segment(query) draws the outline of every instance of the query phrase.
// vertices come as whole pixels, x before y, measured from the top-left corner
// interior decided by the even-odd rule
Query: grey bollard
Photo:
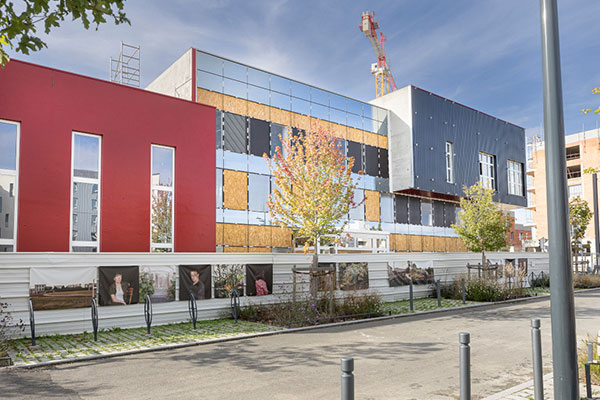
[[[470,334],[466,332],[461,332],[459,335],[459,358],[460,380],[460,400],[471,400],[471,388],[470,365]]]
[[[354,377],[353,373],[354,367],[354,359],[350,357],[345,357],[341,359],[341,368],[342,372],[341,377],[341,400],[354,400]]]
[[[436,287],[437,297],[438,307],[441,307],[441,286],[439,278],[436,282]]]
[[[413,312],[414,310],[414,296],[413,287],[413,283],[412,278],[409,283],[409,296],[410,312]]]
[[[540,319],[534,317],[531,321],[532,352],[533,369],[534,391],[534,400],[544,400],[543,377],[542,350],[541,342]]]
[[[466,304],[466,296],[465,283],[465,279],[463,278],[461,279],[462,291],[462,303],[465,304]]]
[[[592,342],[588,342],[588,361],[589,363],[593,362],[593,347],[594,343]]]

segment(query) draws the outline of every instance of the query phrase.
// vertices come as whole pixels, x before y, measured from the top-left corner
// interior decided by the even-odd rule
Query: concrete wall
[[[198,253],[161,254],[105,253],[94,254],[60,253],[13,253],[4,255],[0,263],[0,301],[9,303],[9,309],[17,320],[29,321],[28,304],[30,281],[30,267],[85,267],[95,269],[100,266],[145,266],[227,264],[273,264],[273,294],[259,297],[241,297],[241,306],[252,303],[274,303],[292,293],[292,266],[309,266],[312,255],[298,254],[232,254]],[[433,267],[434,277],[444,282],[466,272],[466,263],[477,264],[481,259],[480,253],[383,253],[379,254],[351,254],[321,255],[320,262],[326,263],[355,262],[368,262],[369,288],[359,292],[377,292],[386,302],[408,298],[408,286],[390,287],[388,279],[388,267],[406,268],[408,260],[420,267]],[[43,311],[35,311],[36,331],[38,335],[92,331],[89,308]],[[143,303],[116,307],[99,307],[99,329],[115,327],[144,327]],[[187,301],[175,301],[153,304],[153,324],[157,325],[189,320]],[[528,258],[529,272],[548,271],[548,253],[519,253],[497,252],[486,255],[494,263],[505,259]],[[230,313],[230,299],[214,299],[198,300],[198,319],[214,319]],[[430,285],[416,285],[415,297],[427,297],[431,292]],[[301,284],[299,290],[308,291],[308,284]],[[336,295],[341,296],[347,292],[337,291]],[[29,326],[24,334],[29,335]]]
[[[193,49],[190,49],[185,53],[147,86],[146,90],[164,94],[192,101],[193,99],[192,59],[195,53]]]

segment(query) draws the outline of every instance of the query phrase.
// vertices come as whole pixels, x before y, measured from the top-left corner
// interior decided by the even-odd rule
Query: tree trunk
[[[314,241],[314,251],[313,258],[310,270],[310,293],[314,301],[316,302],[318,293],[318,279],[317,275],[318,265],[319,264],[318,259],[319,258],[318,251],[318,236]]]
[[[482,245],[482,268],[485,268],[486,264],[486,260],[485,249]],[[485,272],[485,269],[484,270]]]

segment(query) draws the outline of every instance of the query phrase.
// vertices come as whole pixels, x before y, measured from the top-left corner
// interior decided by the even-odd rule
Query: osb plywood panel
[[[292,111],[292,125],[297,128],[305,130],[310,130],[311,128],[311,124],[310,117],[305,115],[294,113]]]
[[[340,138],[345,139],[346,139],[347,134],[346,133],[346,127],[342,125],[335,123],[331,122],[329,128],[333,135]]]
[[[434,250],[432,251],[441,252],[445,252],[447,251],[446,246],[446,238],[444,237],[434,237]]]
[[[380,198],[379,200],[380,195],[378,191],[365,190],[365,217],[367,221],[371,221],[376,222],[380,220]]]
[[[400,251],[404,252],[409,251],[409,236],[407,235],[397,235],[399,234],[393,236],[395,236],[395,243],[396,251]]]
[[[224,100],[223,101],[223,110],[242,115],[247,115],[247,109],[248,111],[247,103],[249,103],[245,100],[226,95],[223,95]]]
[[[356,128],[347,127],[347,139],[350,140],[361,143],[364,143],[363,135],[363,131],[362,130],[354,129]]]
[[[363,133],[363,137],[364,143],[369,145],[377,147],[378,145],[378,136],[380,136],[373,133],[364,131]]]
[[[247,173],[239,171],[228,170],[224,170],[224,208],[243,210],[247,209]]]
[[[434,251],[434,237],[430,236],[423,236],[422,240],[423,242],[423,251],[425,252],[429,252]]]
[[[248,247],[225,247],[224,250],[224,252],[229,253],[247,253],[248,251]]]
[[[249,225],[249,245],[254,246],[271,246],[271,234],[272,228],[269,226],[265,226]]]
[[[280,124],[280,125],[289,126],[291,125],[291,120],[290,111],[286,111],[278,108],[271,107],[270,110],[270,118],[271,122],[274,122]]]
[[[456,239],[458,238],[449,237],[451,238],[447,238],[447,246],[448,252],[457,252],[457,243]]]
[[[267,247],[250,247],[249,250],[249,252],[254,253],[270,253],[271,251],[271,249]]]
[[[466,252],[468,251],[462,240],[459,238],[457,238],[457,251],[460,252]]]
[[[223,224],[217,223],[216,226],[216,245],[219,245],[224,244],[223,238],[223,234],[224,228]]]
[[[388,148],[388,138],[387,136],[377,135],[378,137],[378,142],[377,146],[383,148]]]
[[[291,247],[291,229],[285,227],[274,226],[272,229],[272,247]]]
[[[414,235],[409,235],[409,243],[410,247],[409,250],[412,251],[423,251],[422,238],[422,236]]]
[[[268,121],[270,118],[269,106],[263,105],[252,101],[248,101],[248,116],[259,119]]]
[[[224,244],[231,245],[240,246],[244,246],[248,245],[248,225],[238,224],[224,224]]]
[[[219,109],[223,109],[223,94],[210,91],[203,89],[197,88],[197,102],[210,105],[215,107]]]

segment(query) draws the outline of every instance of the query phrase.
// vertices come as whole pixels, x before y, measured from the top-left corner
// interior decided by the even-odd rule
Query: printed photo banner
[[[116,306],[134,304],[139,302],[139,266],[121,266],[119,267],[99,267],[99,304],[103,306]]]
[[[176,268],[173,266],[144,266],[140,268],[139,286],[140,284],[139,295],[139,301],[143,303],[148,295],[153,303],[158,303],[174,301],[176,292]]]
[[[90,307],[92,298],[96,295],[97,270],[93,267],[50,267],[46,268],[36,267],[30,267],[30,296],[32,299],[33,307],[35,311]]]
[[[250,264],[246,266],[246,284],[247,296],[262,296],[272,294],[273,280],[273,265],[267,264]]]
[[[197,300],[210,299],[211,297],[211,265],[181,265],[179,268],[179,300],[189,300],[190,296],[191,292]]]
[[[215,298],[226,298],[231,297],[234,287],[240,297],[244,295],[244,276],[245,264],[219,264],[214,266],[214,282]]]
[[[339,282],[339,288],[342,290],[354,290],[369,289],[368,263],[362,262],[364,263],[339,263],[338,268],[339,272],[338,276]]]
[[[431,284],[435,282],[433,266],[433,260],[426,260],[424,261],[406,262],[406,268],[388,266],[388,282],[390,287],[397,287],[407,285],[409,286],[411,279],[414,285],[420,285]]]

